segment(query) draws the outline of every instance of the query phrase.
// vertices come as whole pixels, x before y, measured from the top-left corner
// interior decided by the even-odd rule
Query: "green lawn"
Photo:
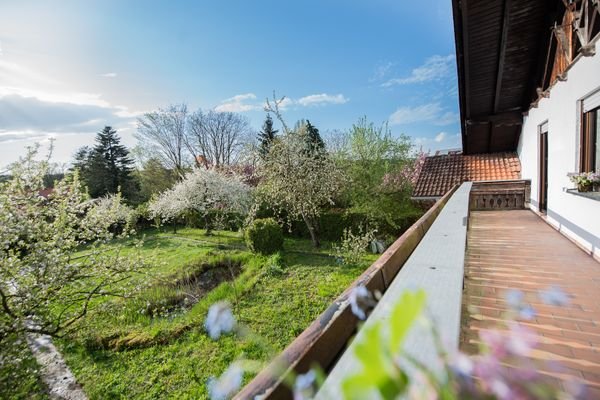
[[[137,278],[147,286],[136,298],[106,301],[85,323],[77,333],[58,342],[67,361],[90,398],[123,398],[150,399],[161,398],[207,398],[205,383],[210,376],[221,374],[231,362],[241,357],[267,362],[273,355],[280,351],[310,324],[376,257],[366,254],[361,265],[350,267],[335,264],[326,242],[320,250],[313,249],[307,240],[287,238],[281,257],[281,268],[273,267],[273,259],[248,253],[240,234],[231,232],[218,232],[209,238],[198,229],[184,229],[175,233],[147,232],[140,253],[153,264],[148,274]],[[204,295],[192,306],[152,316],[139,310],[148,310],[147,304],[160,303],[160,297],[175,298],[171,283],[188,274],[204,262],[219,261],[232,260],[243,265],[235,280],[222,283]],[[209,306],[220,299],[232,303],[236,318],[253,333],[242,337],[228,336],[214,342],[205,333],[202,326]],[[125,246],[122,255],[135,250]]]

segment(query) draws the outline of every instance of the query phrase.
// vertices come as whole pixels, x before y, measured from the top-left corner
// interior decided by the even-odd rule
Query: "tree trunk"
[[[308,229],[311,239],[313,246],[316,248],[320,247],[320,242],[317,235],[316,227],[312,219],[303,214],[302,215],[303,219]]]
[[[204,216],[205,226],[205,231],[206,229],[205,236],[210,236],[212,232],[211,228],[211,224],[208,215],[208,213],[207,212]]]

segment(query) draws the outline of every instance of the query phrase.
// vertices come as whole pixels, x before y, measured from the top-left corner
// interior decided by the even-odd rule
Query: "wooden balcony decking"
[[[497,327],[504,317],[508,308],[505,298],[506,290],[517,289],[525,293],[525,301],[532,305],[537,312],[531,321],[521,320],[522,324],[531,328],[538,333],[540,342],[532,355],[538,360],[557,360],[566,368],[559,372],[549,370],[543,372],[563,382],[574,378],[585,383],[589,390],[589,398],[600,398],[600,264],[530,211],[524,210],[508,211],[472,211],[470,215],[465,272],[465,292],[463,298],[461,349],[469,353],[476,352],[478,341],[478,331],[483,328]],[[546,305],[539,300],[538,292],[553,285],[560,286],[570,297],[569,305],[561,307]]]

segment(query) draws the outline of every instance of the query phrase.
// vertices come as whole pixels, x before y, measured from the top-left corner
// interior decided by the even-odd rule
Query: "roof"
[[[48,199],[50,196],[54,191],[54,189],[52,188],[45,188],[38,191],[38,195],[46,199]]]
[[[560,0],[491,0],[487,1],[471,0],[452,0],[454,20],[463,150],[464,154],[490,153],[516,150],[523,120],[523,114],[537,97],[537,89],[544,86],[545,69],[553,27],[564,8]]]
[[[512,180],[521,178],[521,166],[517,154],[512,152],[502,152],[498,153],[473,155],[453,154],[431,156],[426,158],[421,170],[413,192],[413,197],[417,198],[428,197],[441,197],[455,185],[467,181],[481,181]]]

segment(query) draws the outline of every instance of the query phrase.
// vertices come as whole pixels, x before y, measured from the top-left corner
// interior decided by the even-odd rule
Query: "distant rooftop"
[[[435,155],[426,158],[413,192],[413,197],[417,198],[428,197],[441,197],[455,185],[468,181],[479,181],[512,180],[521,178],[521,165],[516,153],[508,152],[473,155],[466,155],[450,151],[445,154]]]

